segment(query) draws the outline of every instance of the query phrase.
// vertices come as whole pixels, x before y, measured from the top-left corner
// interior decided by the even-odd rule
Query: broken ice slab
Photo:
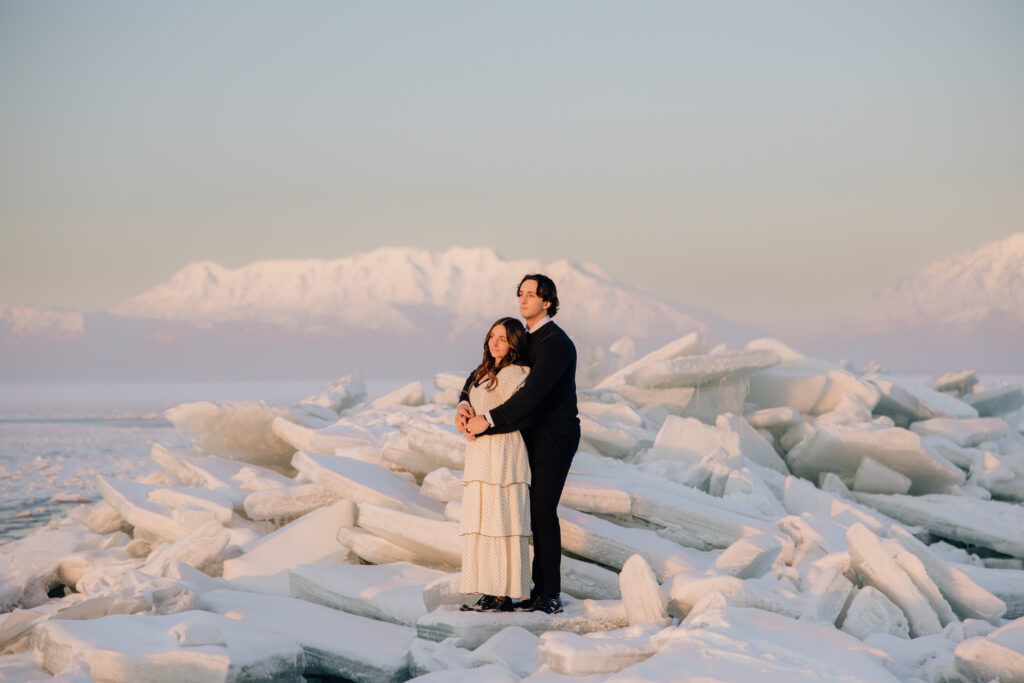
[[[291,594],[297,598],[372,619],[413,627],[419,618],[428,612],[424,599],[424,589],[447,574],[406,562],[384,565],[355,565],[313,564],[295,567],[290,573]]]
[[[873,634],[882,633],[909,640],[909,623],[901,608],[880,591],[869,584],[858,590],[850,603],[840,629],[862,640]]]
[[[990,492],[997,499],[1017,502],[1024,501],[1024,459],[1020,456],[1005,456],[1001,457],[990,452],[977,452],[970,466],[969,484],[981,487]]]
[[[262,401],[225,401],[217,404],[209,402],[198,402],[181,404],[166,411],[165,416],[185,436],[206,453],[267,466],[286,468],[295,448],[273,433],[271,426],[276,417],[286,417],[286,411],[268,406]]]
[[[953,495],[935,494],[920,496],[855,493],[856,500],[906,524],[921,526],[937,537],[992,549],[1014,557],[1024,558],[1024,508],[1014,504]]]
[[[581,676],[603,673],[613,673],[649,658],[657,652],[658,648],[651,636],[664,628],[664,624],[631,625],[627,628],[581,635],[573,632],[553,631],[541,635],[537,653],[537,665],[549,667],[551,671],[569,676]]]
[[[732,576],[691,571],[678,573],[665,582],[662,589],[668,597],[668,612],[671,616],[682,617],[688,615],[698,602],[712,591],[717,591],[728,598],[734,605],[765,610],[796,618],[804,614],[807,604],[807,598],[777,581],[767,581],[760,579],[743,580]]]
[[[936,377],[930,382],[930,386],[936,391],[958,396],[962,396],[970,392],[977,382],[976,371],[972,368],[967,370],[946,372]]]
[[[186,679],[195,683],[266,681],[302,681],[304,655],[302,648],[295,640],[250,624],[202,611],[191,611],[164,616],[117,615],[82,621],[48,621],[33,628],[32,647],[42,654],[44,669],[53,675],[75,660],[83,660],[89,667],[89,674],[97,681],[166,681]]]
[[[153,576],[161,576],[171,562],[178,561],[202,571],[209,572],[215,563],[219,569],[219,561],[222,552],[230,540],[230,533],[217,520],[212,520],[172,543],[159,545],[148,557],[141,570]]]
[[[579,417],[581,429],[581,444],[589,450],[593,450],[604,456],[625,459],[651,444],[648,433],[644,429],[624,427],[620,425],[604,423],[594,420],[581,412]]]
[[[892,418],[895,424],[899,426],[905,426],[912,422],[919,420],[926,420],[936,416],[936,411],[922,401],[919,397],[908,391],[895,380],[883,375],[870,376],[866,380],[878,388],[880,395],[879,402],[873,407],[873,413],[877,415],[884,415]]]
[[[348,680],[369,683],[405,681],[408,676],[408,652],[415,635],[412,628],[365,618],[298,599],[227,590],[205,593],[200,600],[203,609],[298,642],[304,651],[304,674],[341,677]]]
[[[787,406],[779,407],[759,409],[745,416],[751,426],[757,429],[767,429],[781,434],[804,420],[797,409]]]
[[[430,559],[435,563],[456,567],[461,566],[462,552],[462,540],[459,534],[459,524],[435,519],[431,519],[370,503],[360,503],[358,510],[357,522],[358,526],[399,546]]]
[[[598,477],[576,474],[570,474],[567,478],[560,500],[560,505],[583,512],[596,513],[626,517],[630,517],[632,504],[629,492],[625,490],[613,479],[606,477]]]
[[[580,599],[596,599],[600,600],[613,599],[620,597],[618,574],[596,564],[574,558],[563,556],[560,563],[561,586],[564,592],[572,597]],[[533,551],[531,545],[531,561]]]
[[[181,539],[206,520],[194,526],[187,526],[175,518],[173,510],[165,505],[148,500],[147,496],[155,487],[137,483],[105,478],[97,474],[96,483],[97,490],[110,505],[126,520],[138,530],[143,530],[148,534],[159,539],[173,542]]]
[[[951,563],[951,567],[958,570],[981,588],[993,595],[1005,605],[1007,611],[1003,615],[1003,619],[1016,619],[1024,616],[1024,571],[1017,569],[1003,569],[957,563]]]
[[[668,414],[681,415],[690,403],[698,389],[691,387],[684,387],[653,389],[642,389],[623,383],[615,386],[611,389],[613,393],[625,399],[629,402],[639,407],[656,406],[663,408]]]
[[[314,563],[349,548],[337,540],[339,528],[353,527],[356,513],[355,504],[349,500],[342,500],[302,517],[260,539],[240,556],[232,559],[224,560],[222,577],[230,582],[230,588],[279,595],[290,595],[289,571],[297,566]]]
[[[870,457],[864,456],[858,466],[853,478],[852,489],[868,493],[904,494],[908,492],[913,482],[909,477],[889,468]]]
[[[1005,415],[1021,408],[1024,404],[1024,388],[1018,385],[1008,384],[1004,384],[963,396],[962,400],[976,409],[980,417],[991,417]]]
[[[439,564],[436,560],[395,544],[368,531],[357,528],[340,528],[337,535],[337,541],[363,561],[372,564],[385,564],[405,561],[432,567]],[[441,562],[444,567],[449,566]]]
[[[1006,606],[1004,602],[978,585],[963,573],[943,561],[919,540],[900,526],[893,526],[889,532],[889,536],[918,558],[929,576],[959,616],[964,619],[969,618],[982,619],[999,626],[1000,619],[1006,612]]]
[[[365,384],[361,372],[357,371],[341,377],[325,385],[320,392],[301,401],[298,405],[311,404],[327,408],[336,414],[357,404],[365,398],[366,393]]]
[[[244,499],[243,505],[246,515],[253,520],[274,520],[278,522],[290,522],[309,513],[332,504],[341,499],[340,494],[317,484],[302,484],[253,492]]]
[[[782,551],[782,546],[777,535],[762,533],[743,538],[736,541],[722,552],[715,560],[712,566],[716,572],[733,576],[743,579],[759,577],[768,572]]]
[[[655,350],[604,379],[594,388],[599,389],[610,388],[623,383],[627,375],[638,368],[651,363],[690,356],[703,355],[707,353],[708,348],[706,343],[699,333],[691,332]]]
[[[58,529],[44,527],[23,538],[0,547],[0,599],[0,615],[19,607],[27,608],[43,604],[48,600],[47,592],[60,585],[58,573],[61,558],[72,554],[97,548],[103,543],[104,537],[93,533],[86,526],[77,525]]]
[[[640,554],[651,565],[660,581],[680,571],[696,568],[706,568],[711,561],[710,557],[700,551],[684,547],[648,529],[626,528],[588,514],[562,507],[558,509],[563,550],[608,567],[620,570],[631,555]]]
[[[960,398],[933,389],[918,383],[902,378],[886,376],[885,379],[918,399],[939,416],[944,416],[969,419],[978,417],[977,410]]]
[[[461,501],[463,492],[462,475],[461,470],[456,473],[445,466],[432,471],[424,477],[420,488],[421,492],[429,498],[446,503],[454,501]]]
[[[418,487],[396,474],[381,466],[338,456],[300,451],[293,456],[292,465],[309,480],[358,503],[367,502],[410,512],[433,519],[443,519],[444,506],[438,501],[428,498],[421,493]]]
[[[415,381],[400,388],[390,393],[380,397],[371,402],[370,406],[375,409],[379,409],[400,406],[418,406],[423,405],[425,398],[424,388],[421,382]]]
[[[766,519],[740,511],[734,503],[685,486],[642,484],[636,488],[632,497],[632,516],[666,527],[663,535],[687,546],[698,549],[725,548],[741,538],[764,532],[778,534],[773,525]]]
[[[259,481],[262,488],[294,485],[294,480],[269,469],[252,464],[220,457],[199,455],[199,451],[180,449],[170,449],[158,444],[153,444],[150,451],[150,458],[160,466],[169,476],[182,485],[209,489],[226,498],[231,500],[235,511],[242,511],[245,498],[257,488],[246,484]]]
[[[655,623],[664,625],[668,617],[666,609],[666,598],[661,591],[656,576],[644,558],[638,554],[634,554],[626,560],[619,575],[620,592],[630,626]]]
[[[834,410],[847,392],[854,396],[870,410],[879,402],[880,394],[878,388],[839,368],[830,369],[821,367],[793,367],[787,364],[778,367],[765,370],[751,376],[748,399],[760,408],[792,407],[806,415],[818,416]]]
[[[1009,428],[1006,422],[999,418],[990,417],[970,419],[936,418],[914,423],[910,426],[911,430],[923,436],[941,436],[962,447],[973,447],[985,441],[995,441],[1005,436]]]
[[[721,353],[682,357],[645,363],[626,373],[625,380],[630,385],[641,388],[700,387],[727,380],[747,377],[781,362],[781,358],[774,350],[755,350],[753,351],[726,351]]]
[[[971,681],[986,681],[1017,682],[1024,681],[1024,619],[1017,619],[997,629],[986,636],[969,638],[959,643],[954,651],[956,670]]]
[[[676,459],[692,464],[696,464],[720,447],[730,454],[741,455],[758,464],[779,472],[784,475],[789,474],[789,470],[772,445],[753,429],[744,418],[729,414],[718,415],[713,427],[693,418],[670,416],[665,420],[654,441],[653,447],[639,456],[641,462],[663,459]]]
[[[948,460],[952,463],[964,470],[968,470],[975,459],[976,455],[981,455],[982,451],[972,448],[964,448],[944,437],[934,436],[921,436],[922,443],[933,449],[937,453]]]
[[[104,567],[121,566],[127,564],[131,559],[124,547],[107,548],[105,547],[76,552],[59,559],[57,577],[60,583],[73,589],[81,578],[88,573]]]
[[[791,514],[815,517],[833,522],[843,527],[848,528],[857,522],[863,524],[877,534],[884,534],[892,524],[893,520],[868,505],[844,498],[835,493],[819,489],[808,481],[791,476],[786,482],[784,501],[785,507]]]
[[[844,681],[851,683],[896,683],[897,678],[890,673],[877,655],[866,649],[860,640],[832,628],[822,628],[820,622],[798,620],[763,611],[732,607],[708,609],[683,626],[664,630],[653,636],[659,652],[650,658],[609,677],[607,681],[680,681],[684,680],[735,681]]]
[[[321,453],[335,453],[336,449],[368,445],[376,441],[374,434],[368,430],[344,418],[327,427],[320,429],[313,429],[300,425],[285,417],[278,417],[272,421],[272,431],[279,438],[291,445],[293,451],[309,451]]]
[[[964,473],[921,441],[919,434],[900,428],[887,428],[872,424],[868,425],[833,425],[819,428],[789,451],[786,458],[790,469],[795,475],[815,481],[821,473],[833,472],[842,477],[853,479],[863,457],[870,457],[879,463],[909,478],[912,482],[910,493],[916,495],[944,491],[952,484],[964,482]]]
[[[799,566],[805,561],[812,562],[830,555],[847,551],[846,528],[820,515],[803,512],[802,516],[788,515],[778,520],[776,525],[792,539],[795,546],[789,562],[794,566]]]
[[[65,607],[53,618],[60,619],[93,619],[115,614],[169,614],[198,609],[200,589],[193,583],[170,577],[157,577],[126,566],[91,573],[79,582],[80,595],[76,595],[74,601],[65,601]]]
[[[426,471],[431,471],[439,467],[447,467],[452,469],[463,470],[465,462],[466,439],[455,431],[454,427],[418,419],[412,419],[401,425],[401,434],[405,438],[408,449],[419,455],[431,464]]]
[[[191,488],[169,484],[161,484],[150,490],[147,495],[147,499],[155,503],[164,505],[173,510],[188,507],[194,509],[196,514],[205,515],[212,518],[225,525],[229,524],[233,518],[233,505],[231,499],[212,490],[197,488]]]
[[[459,647],[474,649],[496,633],[509,626],[517,626],[536,634],[557,630],[584,633],[612,630],[627,627],[628,621],[624,606],[620,600],[577,600],[565,598],[563,613],[551,615],[540,612],[463,612],[453,605],[444,605],[420,618],[415,629],[419,638],[436,641],[454,638],[453,643]]]

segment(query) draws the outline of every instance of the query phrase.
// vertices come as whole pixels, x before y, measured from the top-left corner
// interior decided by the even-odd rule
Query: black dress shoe
[[[515,611],[520,612],[532,611],[533,605],[537,597],[532,595],[525,600],[514,602],[513,606]]]
[[[559,595],[544,594],[537,597],[528,611],[539,611],[548,614],[557,614],[563,612],[563,606]]]
[[[467,604],[463,604],[460,608],[460,611],[477,611],[475,612],[489,611],[498,600],[497,597],[485,594],[480,597],[477,602],[471,605]]]

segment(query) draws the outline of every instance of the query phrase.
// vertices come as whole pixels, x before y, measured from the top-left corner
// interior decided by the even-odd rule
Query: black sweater
[[[495,426],[488,429],[485,434],[505,433],[518,430],[563,429],[574,429],[579,427],[575,378],[577,359],[575,346],[566,333],[553,322],[549,322],[527,337],[527,363],[531,369],[523,386],[504,403],[489,412]],[[473,381],[472,373],[464,385],[460,400],[468,400],[468,393]]]

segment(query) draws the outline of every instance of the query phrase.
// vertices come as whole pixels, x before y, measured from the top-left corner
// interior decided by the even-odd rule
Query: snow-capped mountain
[[[900,280],[878,293],[855,317],[877,331],[902,328],[924,323],[959,324],[976,322],[995,312],[1024,320],[1024,233],[1017,233],[1004,240],[988,244],[972,252],[959,254],[926,267]]]
[[[871,297],[861,306],[824,324],[814,335],[800,342],[802,347],[820,356],[834,358],[874,359],[905,372],[937,371],[941,367],[977,367],[995,371],[1024,372],[1024,233],[1017,233],[1004,240],[988,244],[972,252],[959,254],[928,266],[900,280]]]
[[[544,272],[557,282],[561,307],[557,317],[584,355],[589,347],[604,347],[627,335],[635,340],[641,353],[696,329],[711,341],[737,345],[758,334],[752,329],[613,280],[595,266],[536,260],[503,261],[492,249],[453,248],[441,253],[409,248],[386,248],[337,260],[281,260],[256,262],[233,270],[209,261],[188,265],[165,282],[103,313],[80,315],[79,335],[52,335],[43,324],[28,325],[26,315],[0,318],[1,378],[65,377],[86,372],[90,378],[137,378],[155,375],[172,378],[287,378],[341,375],[359,365],[379,378],[406,377],[432,367],[438,370],[469,367],[477,362],[487,325],[501,316],[518,316],[516,285],[525,273]],[[47,318],[41,310],[34,315],[40,322]]]
[[[35,307],[17,307],[0,305],[0,327],[8,328],[8,336],[30,338],[45,337],[58,340],[73,340],[81,337],[85,331],[85,318],[81,312],[65,309],[54,309]]]
[[[123,317],[167,320],[201,324],[240,322],[286,325],[297,330],[330,328],[406,334],[438,331],[439,315],[450,339],[504,315],[518,316],[515,288],[523,274],[537,272],[549,274],[558,285],[561,308],[558,318],[561,324],[592,343],[609,343],[625,333],[642,340],[695,330],[710,333],[706,313],[697,318],[677,303],[668,302],[611,279],[595,266],[579,266],[563,260],[548,263],[538,260],[504,261],[491,249],[453,248],[441,253],[409,248],[386,248],[337,260],[288,260],[260,261],[232,270],[211,262],[191,264],[160,285],[116,307],[110,312]]]

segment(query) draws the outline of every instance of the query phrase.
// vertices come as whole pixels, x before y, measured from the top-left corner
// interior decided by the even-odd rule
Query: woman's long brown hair
[[[478,385],[487,380],[487,390],[493,390],[497,384],[497,373],[504,367],[514,364],[525,364],[526,344],[526,334],[524,325],[516,318],[504,317],[492,324],[489,328],[483,344],[484,349],[482,362],[474,372],[474,384]],[[500,324],[505,329],[509,350],[505,357],[497,364],[489,349],[489,340],[492,330]]]

